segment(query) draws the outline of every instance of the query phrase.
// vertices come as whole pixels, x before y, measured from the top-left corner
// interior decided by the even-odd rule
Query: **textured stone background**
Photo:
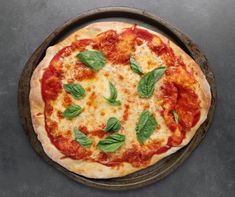
[[[2,0],[0,6],[0,196],[21,196],[25,197],[40,196],[52,197],[67,196],[115,196],[156,196],[160,197],[175,196],[184,197],[188,196],[195,197],[217,197],[221,196],[230,197],[235,196],[235,87],[235,4],[234,0],[197,0],[193,1],[183,0],[166,0],[156,1],[127,0],[123,1],[119,0],[49,0],[10,0],[6,1]],[[88,9],[96,8],[100,6],[126,6],[144,9],[166,19],[191,37],[201,48],[206,53],[216,77],[218,90],[218,100],[216,114],[212,125],[206,138],[194,152],[189,159],[172,174],[160,182],[137,190],[122,192],[110,192],[89,188],[71,180],[50,166],[37,156],[31,147],[19,123],[17,107],[17,83],[25,63],[32,53],[50,32],[67,20]]]

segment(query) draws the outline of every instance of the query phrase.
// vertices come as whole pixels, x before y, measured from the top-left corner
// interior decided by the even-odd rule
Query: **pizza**
[[[133,24],[112,21],[114,22],[101,22],[93,23],[74,32],[62,41],[47,49],[45,56],[35,69],[31,79],[29,96],[32,121],[35,132],[46,154],[54,161],[70,171],[86,177],[100,179],[124,176],[152,165],[188,144],[195,134],[197,130],[207,117],[211,102],[210,87],[199,65],[188,55],[172,41],[160,34],[149,29]]]

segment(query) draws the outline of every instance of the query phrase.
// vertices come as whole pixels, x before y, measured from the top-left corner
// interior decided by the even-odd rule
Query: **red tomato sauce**
[[[60,92],[62,91],[62,87],[60,79],[57,75],[56,77],[56,73],[54,72],[49,68],[44,73],[41,84],[42,90],[42,94],[44,101],[51,100],[55,100]]]
[[[112,59],[113,56],[116,52],[116,45],[119,40],[119,38],[117,32],[113,30],[108,30],[108,31],[101,33],[97,35],[95,44],[93,46],[95,49],[101,51],[108,59]]]
[[[91,155],[93,153],[89,150],[84,148],[78,143],[74,140],[72,140],[68,138],[62,136],[58,136],[54,137],[54,135],[51,139],[52,143],[66,156],[76,160],[83,159]]]
[[[183,87],[182,85],[177,84],[177,85],[172,82],[165,82],[163,86],[162,87],[163,98],[164,102],[163,107],[164,110],[162,114],[168,127],[172,131],[172,135],[173,136],[168,139],[168,145],[173,146],[180,144],[185,137],[185,132],[189,131],[199,120],[200,118],[200,105],[198,97],[194,90],[187,87]],[[178,115],[178,123],[179,121],[178,125],[175,120],[172,111],[175,110]]]
[[[147,165],[152,157],[157,154],[161,154],[164,153],[172,147],[170,145],[166,145],[166,146],[159,147],[155,149],[147,151],[144,152],[137,148],[138,147],[133,146],[133,148],[131,148],[125,151],[120,157],[116,158],[111,158],[113,157],[109,154],[111,153],[105,153],[101,152],[99,155],[98,159],[93,161],[95,161],[98,162],[107,166],[118,166],[122,164],[124,162],[130,163],[131,165],[135,167],[139,167],[145,165]]]
[[[89,133],[89,132],[86,126],[79,126],[79,130],[86,135],[90,134]]]
[[[128,64],[129,63],[130,55],[134,53],[135,49],[135,46],[139,44],[140,43],[140,39],[149,42],[152,40],[153,36],[153,34],[152,34],[146,30],[140,29],[135,26],[131,27],[133,28],[129,28],[120,34],[113,30],[109,30],[98,35],[96,39],[96,41],[93,45],[94,48],[100,51],[106,56],[108,60],[114,63],[124,64]]]
[[[73,104],[71,97],[67,94],[66,93],[63,97],[63,100],[62,105],[66,108]]]
[[[146,41],[152,41],[153,37],[154,37],[153,34],[148,31],[144,29],[137,28],[135,24],[132,28],[128,28],[126,31],[126,32],[130,32],[130,33],[135,35],[136,37]]]
[[[93,136],[99,136],[97,137],[102,138],[109,133],[106,132],[102,129],[98,129],[91,132],[92,137]]]
[[[96,72],[86,66],[80,62],[77,62],[76,66],[75,64],[74,67],[74,76],[76,80],[81,81],[87,79],[91,79],[95,78]]]
[[[125,104],[124,107],[125,107],[123,116],[123,120],[126,121],[128,120],[129,114],[129,107],[131,107],[127,104]]]
[[[85,47],[89,45],[94,43],[95,42],[91,39],[83,39],[73,42],[71,46],[73,50],[77,49],[77,50],[81,51],[85,50]]]

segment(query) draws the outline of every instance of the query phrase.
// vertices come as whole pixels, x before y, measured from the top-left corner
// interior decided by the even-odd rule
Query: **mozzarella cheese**
[[[115,154],[118,154],[129,148],[134,144],[138,147],[141,144],[137,141],[136,132],[136,125],[142,112],[147,109],[153,114],[158,123],[158,127],[157,128],[145,143],[145,144],[152,143],[153,140],[160,142],[164,145],[167,143],[167,140],[171,133],[167,126],[164,124],[164,120],[160,114],[160,108],[158,94],[162,79],[157,82],[154,95],[148,99],[138,97],[137,87],[140,77],[140,76],[131,70],[130,65],[114,64],[107,62],[107,64],[100,70],[96,74],[94,78],[80,81],[74,81],[74,83],[78,83],[83,86],[86,91],[86,95],[83,99],[77,100],[73,99],[71,95],[69,96],[73,104],[79,105],[84,110],[78,117],[68,120],[63,118],[58,121],[57,113],[62,112],[66,109],[63,105],[64,96],[67,94],[64,90],[53,103],[54,111],[50,118],[58,123],[58,132],[64,133],[69,130],[73,131],[73,127],[86,126],[89,132],[99,129],[102,129],[110,117],[117,117],[121,122],[121,128],[119,133],[124,134],[126,138],[125,143]],[[157,67],[163,66],[163,61],[152,52],[144,42],[143,44],[137,47],[134,56],[137,62],[142,68],[145,73],[150,71]],[[64,84],[68,83],[68,79],[74,78],[74,66],[77,60],[76,57],[77,53],[73,52],[70,56],[63,59],[63,64],[69,66],[63,66],[65,77],[62,82]],[[117,99],[121,101],[121,106],[111,106],[103,97],[109,97],[110,93],[109,86],[109,80],[113,83],[117,90],[118,95]],[[99,151],[93,145],[93,157],[95,157]],[[95,136],[95,144],[97,144],[100,139]]]

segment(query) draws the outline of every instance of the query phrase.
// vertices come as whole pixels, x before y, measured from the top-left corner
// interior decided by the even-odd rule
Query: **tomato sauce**
[[[67,94],[66,93],[63,97],[63,101],[62,105],[66,108],[70,106],[70,104],[71,106],[73,102],[72,101],[71,97]]]
[[[185,133],[191,129],[199,121],[200,117],[200,103],[198,97],[193,88],[193,84],[196,83],[190,78],[189,73],[183,74],[178,69],[175,73],[166,73],[167,78],[161,88],[162,92],[163,104],[163,111],[162,116],[163,116],[168,127],[172,132],[172,136],[168,140],[168,146],[177,146],[182,142],[185,137]],[[173,115],[173,110],[175,110],[178,116],[178,125]],[[184,70],[184,67],[180,68]],[[180,75],[177,74],[181,73]]]
[[[164,153],[172,147],[170,145],[166,145],[166,146],[159,147],[155,149],[147,151],[143,152],[145,151],[139,149],[135,146],[125,151],[122,155],[122,156],[116,158],[112,158],[109,154],[101,152],[98,157],[99,158],[93,161],[95,161],[100,163],[104,165],[112,167],[113,166],[118,166],[122,164],[124,162],[130,163],[132,166],[137,167],[141,167],[141,166],[149,164],[152,157],[157,154],[161,154]]]
[[[150,42],[152,40],[153,36],[151,33],[146,30],[140,29],[135,26],[133,28],[129,28],[120,34],[117,34],[117,32],[113,30],[109,30],[98,35],[96,39],[96,43],[92,45],[94,48],[102,52],[108,59],[110,61],[114,63],[124,64],[128,64],[129,62],[130,56],[135,50],[135,46],[140,43],[140,39]]]
[[[129,32],[135,35],[137,39],[138,38],[146,41],[152,41],[153,37],[154,37],[153,34],[146,30],[135,27],[137,26],[135,25],[131,28],[129,28],[125,31],[128,32]]]
[[[129,112],[129,107],[131,107],[127,104],[124,105],[125,110],[124,108],[123,120],[126,121],[128,120]]]
[[[74,78],[79,81],[81,81],[87,79],[91,79],[95,78],[96,72],[93,70],[89,68],[80,62],[77,62],[75,66],[74,64]]]
[[[46,102],[45,105],[45,112],[44,110],[45,114],[45,115],[49,116],[53,113],[53,109],[52,105],[48,102]]]
[[[65,55],[69,53],[67,52],[72,50],[71,46],[67,46],[63,48],[58,52],[57,53],[52,59],[50,63],[50,67],[55,67],[57,63],[59,63],[60,58],[64,56],[68,56],[67,55]]]
[[[77,50],[81,51],[85,50],[85,47],[89,45],[94,43],[95,42],[91,39],[83,39],[73,42],[71,46],[73,50],[77,49]]]
[[[51,137],[51,140],[54,145],[65,155],[73,159],[78,160],[83,159],[91,155],[93,153],[89,150],[84,148],[78,143],[74,140],[72,140],[68,138],[64,137],[60,135],[59,136],[53,137]]]
[[[102,138],[108,134],[107,132],[102,129],[98,129],[91,132],[92,137],[93,136],[99,136],[97,137]]]
[[[61,118],[62,120],[63,116],[61,111],[57,111],[57,116],[60,120]]]
[[[62,91],[62,87],[61,83],[60,78],[56,76],[56,74],[57,73],[53,72],[50,68],[45,71],[43,76],[41,85],[42,89],[42,94],[44,101],[51,100],[55,100],[60,92]]]
[[[162,43],[161,43],[157,45],[153,44],[155,43],[149,42],[148,45],[151,50],[159,56],[164,55],[162,54],[168,53],[169,50],[166,44]]]
[[[89,133],[89,132],[86,126],[79,126],[79,130],[86,135],[90,134]]]
[[[116,54],[116,45],[119,40],[119,37],[116,31],[112,30],[108,30],[108,31],[98,34],[96,38],[96,41],[93,46],[96,49],[102,52],[108,59],[112,59],[114,54],[115,52]]]

